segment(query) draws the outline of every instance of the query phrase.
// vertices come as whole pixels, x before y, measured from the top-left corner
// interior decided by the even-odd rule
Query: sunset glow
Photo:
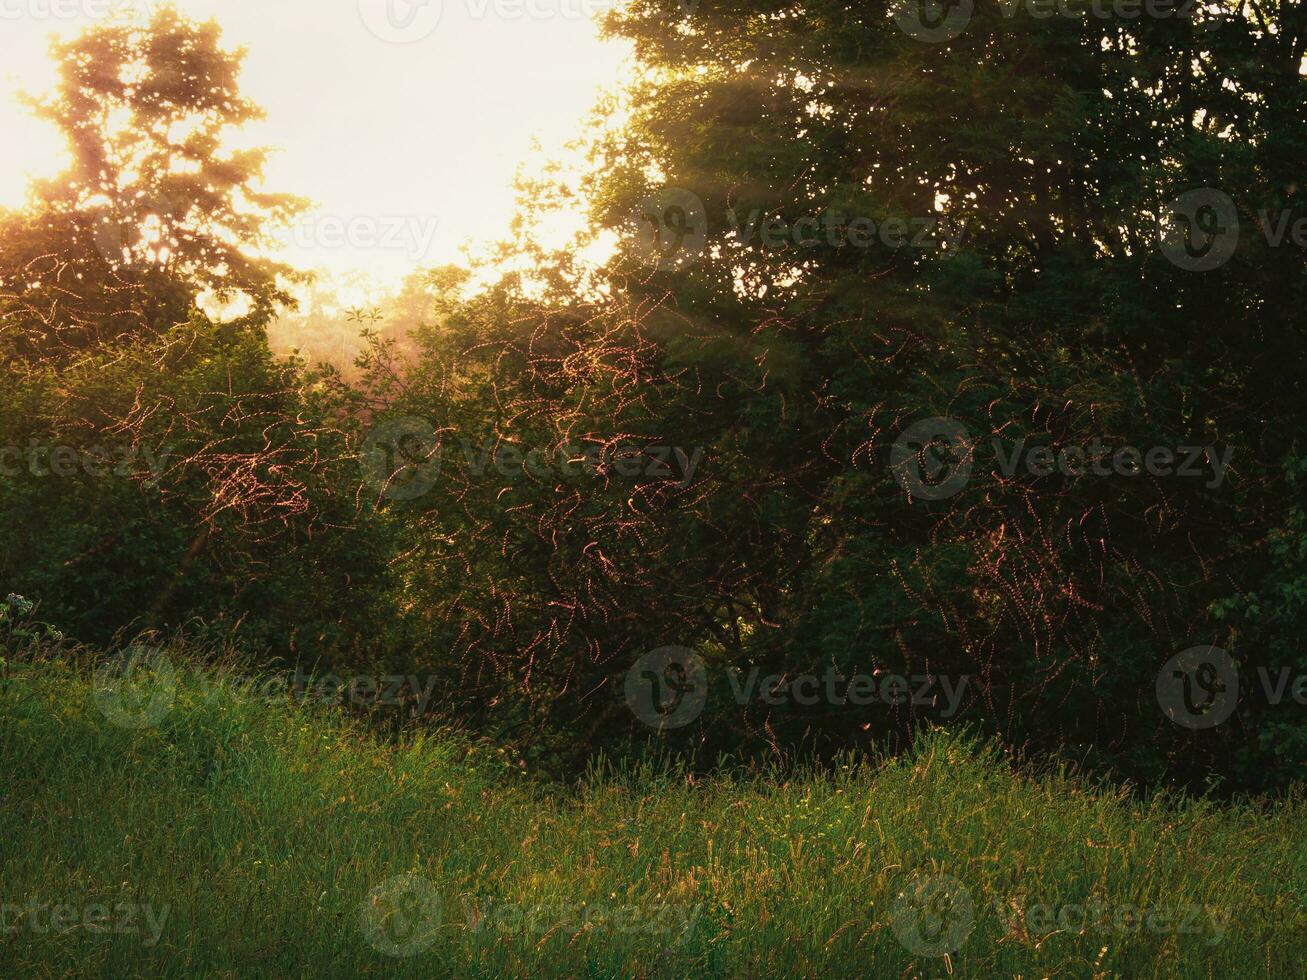
[[[600,40],[594,16],[612,0],[539,0],[530,4],[446,1],[443,5],[394,3],[394,25],[407,25],[413,40],[396,38],[388,11],[371,0],[180,0],[174,5],[186,16],[219,21],[225,46],[247,49],[241,88],[268,113],[241,141],[277,147],[266,173],[268,188],[309,197],[315,207],[285,233],[284,257],[300,267],[359,273],[390,283],[417,267],[459,260],[463,242],[481,246],[508,236],[514,212],[513,175],[532,159],[558,157],[565,143],[584,131],[585,118],[603,90],[624,77],[628,52],[623,44]],[[67,38],[99,22],[146,16],[148,4],[105,0],[6,0],[0,7],[6,62],[0,82],[0,131],[7,135],[0,161],[0,207],[22,204],[29,178],[53,176],[62,168],[66,155],[54,130],[35,120],[19,100],[21,91],[40,94],[55,81],[48,38]]]

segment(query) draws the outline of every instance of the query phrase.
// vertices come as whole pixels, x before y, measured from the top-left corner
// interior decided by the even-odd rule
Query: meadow
[[[955,731],[935,730],[900,758],[849,759],[832,769],[722,767],[710,777],[692,776],[673,762],[616,767],[599,762],[572,784],[539,780],[499,751],[451,729],[414,730],[392,740],[343,712],[260,695],[226,667],[179,666],[163,700],[105,685],[82,659],[55,655],[9,664],[0,697],[0,817],[3,821],[0,976],[441,976],[728,977],[761,976],[1281,977],[1302,975],[1307,919],[1299,898],[1307,877],[1301,793],[1274,803],[1222,804],[1093,783],[1064,769],[1018,767],[997,746]]]

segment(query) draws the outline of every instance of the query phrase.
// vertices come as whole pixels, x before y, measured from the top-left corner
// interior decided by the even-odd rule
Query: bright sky
[[[458,260],[462,241],[484,244],[507,237],[514,208],[512,181],[519,165],[530,158],[533,137],[549,155],[583,131],[585,116],[604,87],[613,87],[625,74],[626,46],[599,40],[594,15],[615,0],[174,0],[179,11],[195,20],[217,19],[227,47],[246,47],[242,91],[266,109],[268,118],[253,130],[254,142],[278,147],[267,169],[267,189],[301,194],[318,206],[290,235],[285,257],[300,267],[362,272],[392,283],[417,267]],[[17,103],[20,90],[41,92],[55,80],[47,49],[49,35],[68,36],[116,16],[141,16],[149,0],[0,0],[0,206],[21,204],[29,175],[49,176],[62,169],[59,138]]]

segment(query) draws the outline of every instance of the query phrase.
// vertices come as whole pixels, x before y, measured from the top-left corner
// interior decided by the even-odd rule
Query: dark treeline
[[[423,322],[401,343],[379,337],[348,375],[272,356],[265,330],[289,301],[296,274],[256,257],[268,230],[304,205],[255,191],[263,154],[223,152],[220,131],[256,117],[216,30],[162,12],[148,29],[101,27],[59,49],[61,88],[40,110],[69,136],[73,167],[0,222],[0,289],[3,581],[74,638],[97,644],[140,630],[184,631],[329,670],[420,671],[439,678],[439,709],[549,765],[644,743],[649,732],[621,699],[625,674],[643,654],[674,644],[704,658],[712,691],[702,717],[662,741],[709,764],[721,753],[823,753],[909,739],[924,723],[970,724],[1033,752],[1053,752],[1136,779],[1265,791],[1301,775],[1307,751],[1303,709],[1245,695],[1231,720],[1209,732],[1180,727],[1158,710],[1157,673],[1178,652],[1200,644],[1229,650],[1247,683],[1261,669],[1307,670],[1307,531],[1305,194],[1307,13],[1287,0],[1226,4],[1228,16],[1038,18],[983,0],[953,37],[927,38],[882,3],[703,0],[690,19],[675,0],[635,0],[608,28],[633,40],[646,72],[629,93],[631,124],[594,142],[592,176],[581,188],[537,180],[524,187],[523,220],[579,193],[592,203],[592,236],[617,232],[618,250],[597,270],[523,240],[505,247],[532,267],[470,294],[467,270],[416,273],[409,292]],[[763,675],[931,675],[968,680],[954,712],[936,702],[864,709],[736,701],[730,683]],[[1067,447],[1126,454],[1124,467],[1065,466]],[[209,295],[244,311],[220,322],[200,312]]]

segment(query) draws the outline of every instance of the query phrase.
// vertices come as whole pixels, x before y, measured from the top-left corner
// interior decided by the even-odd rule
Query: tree
[[[73,161],[65,173],[36,185],[27,211],[5,216],[0,281],[9,350],[28,355],[67,354],[97,342],[163,330],[185,319],[202,294],[248,306],[244,324],[264,324],[279,304],[292,303],[285,286],[294,276],[289,268],[259,256],[273,226],[288,220],[304,206],[300,198],[258,190],[267,149],[226,150],[230,131],[260,117],[260,109],[238,93],[241,52],[222,49],[217,24],[195,25],[165,6],[144,26],[99,26],[53,48],[60,67],[57,90],[33,106],[63,134]]]
[[[222,49],[217,26],[192,24],[165,7],[145,27],[101,26],[54,48],[61,69],[58,91],[38,108],[66,134],[73,161],[67,173],[35,187],[28,209],[0,218],[0,320],[4,333],[4,400],[0,408],[0,514],[9,533],[0,574],[32,595],[78,639],[104,642],[126,627],[205,629],[275,654],[373,656],[384,566],[357,508],[355,465],[321,379],[271,355],[263,327],[277,306],[288,301],[289,270],[257,255],[271,227],[301,206],[297,199],[256,189],[266,151],[225,151],[227,131],[260,115],[236,86],[241,54]],[[196,308],[206,291],[219,301],[247,303],[245,315],[218,323]]]
[[[940,706],[910,704],[863,710],[732,704],[726,672],[945,675],[972,681],[960,716],[1027,745],[1117,765],[1133,775],[1259,781],[1244,765],[1261,720],[1254,705],[1219,732],[1198,740],[1163,716],[1154,689],[1159,669],[1177,650],[1202,642],[1244,645],[1249,666],[1266,639],[1215,615],[1232,590],[1277,574],[1258,551],[1267,529],[1295,527],[1284,472],[1303,430],[1304,250],[1271,246],[1255,217],[1262,210],[1294,222],[1307,212],[1292,165],[1304,147],[1303,13],[1289,4],[1246,5],[1214,30],[1208,13],[1168,18],[1034,17],[982,6],[958,37],[930,44],[902,28],[892,4],[707,0],[689,15],[672,0],[641,0],[612,15],[611,30],[634,43],[645,71],[628,95],[631,123],[599,144],[590,192],[599,234],[616,233],[622,246],[595,282],[581,283],[565,257],[536,269],[534,291],[500,291],[472,305],[465,348],[432,360],[421,384],[447,393],[459,358],[487,390],[469,423],[515,440],[570,436],[704,449],[704,462],[692,486],[482,482],[454,483],[476,520],[452,529],[432,498],[403,504],[435,525],[414,524],[416,539],[485,574],[475,614],[462,610],[459,657],[480,680],[496,678],[566,729],[623,738],[641,730],[621,704],[622,677],[641,652],[674,643],[702,652],[719,687],[700,723],[681,732],[679,744],[706,752],[752,746],[856,747],[870,736],[908,736]],[[1207,446],[1238,461],[1218,486],[1192,479],[1003,472],[998,456],[1096,444],[1112,447]],[[914,421],[949,417],[983,456],[957,494],[932,501],[907,494],[890,451]],[[1226,265],[1196,273],[1168,258],[1177,195],[1204,186],[1238,199],[1242,232]],[[909,239],[928,221],[947,244],[916,248]],[[919,465],[942,446],[916,446]]]
[[[618,230],[653,200],[660,245],[677,249],[685,234],[663,211],[668,188],[699,202],[704,245],[689,260],[648,266],[648,245],[636,237],[611,266],[615,285],[647,303],[646,331],[672,319],[653,384],[668,391],[666,425],[690,417],[712,446],[710,472],[729,476],[700,495],[706,526],[724,528],[703,566],[747,569],[726,606],[727,664],[760,663],[782,674],[836,668],[971,676],[977,697],[964,714],[1021,742],[1109,758],[1136,773],[1195,775],[1212,765],[1239,781],[1238,747],[1258,725],[1255,709],[1199,744],[1160,715],[1152,688],[1160,664],[1185,645],[1240,640],[1250,667],[1267,637],[1236,636],[1211,613],[1224,593],[1268,574],[1257,544],[1269,528],[1288,524],[1282,462],[1303,433],[1304,249],[1271,246],[1258,214],[1291,224],[1307,213],[1297,166],[1307,134],[1302,111],[1307,20],[1294,4],[1242,4],[1227,17],[1034,17],[981,4],[957,37],[930,42],[903,27],[911,5],[721,0],[676,18],[672,3],[644,0],[615,13],[611,29],[634,42],[648,72],[631,94],[633,124],[609,143],[594,187],[604,225]],[[1116,446],[1211,445],[1241,461],[1220,488],[1184,479],[1107,479],[999,474],[989,447],[1088,445],[1097,436]],[[938,503],[910,498],[891,476],[889,447],[911,422],[936,415],[957,420],[984,454],[964,490]],[[1231,261],[1202,272],[1177,267],[1157,241],[1177,195],[1204,187],[1234,199],[1243,223]],[[965,232],[959,248],[913,249],[878,235],[859,248],[847,216],[871,218],[883,232],[896,219],[928,219]],[[912,712],[790,714],[792,739],[813,731],[847,745],[865,723],[874,731],[912,726]],[[732,233],[774,219],[785,233],[803,229],[805,218],[836,215],[838,247]],[[713,581],[686,589],[716,595]],[[768,730],[788,722],[778,709]]]

